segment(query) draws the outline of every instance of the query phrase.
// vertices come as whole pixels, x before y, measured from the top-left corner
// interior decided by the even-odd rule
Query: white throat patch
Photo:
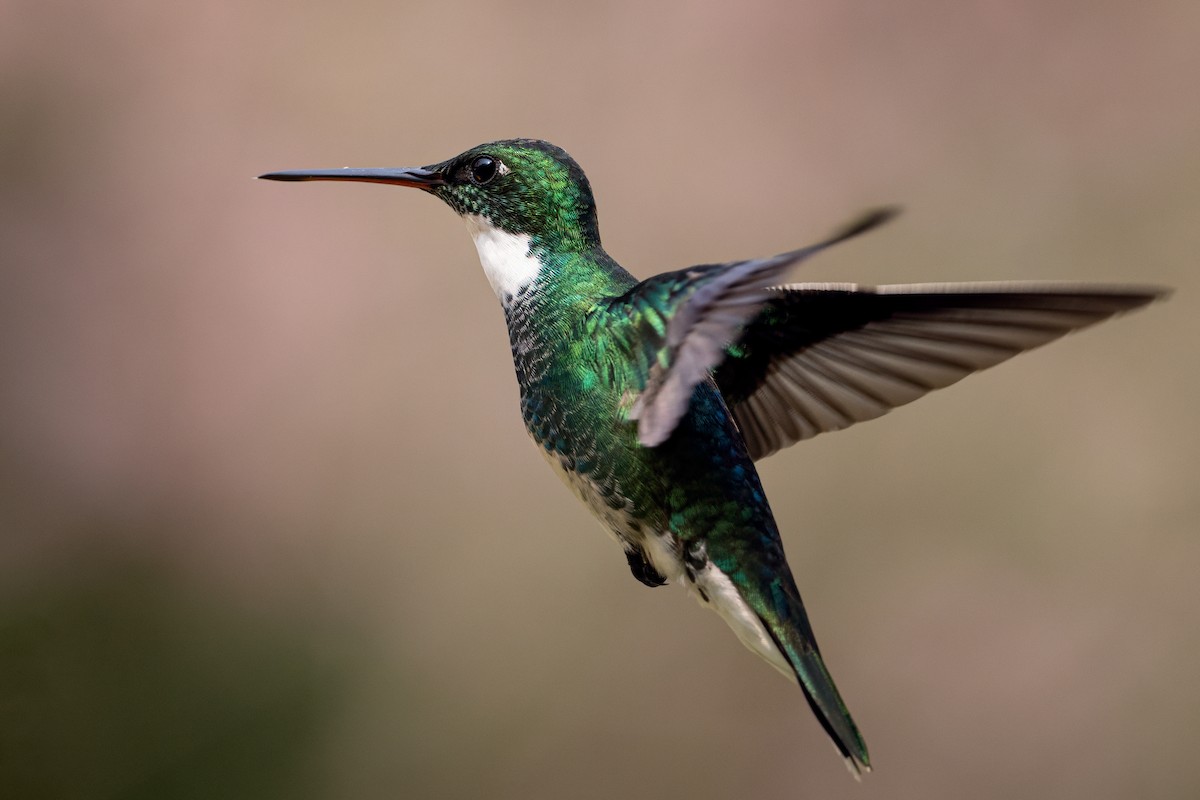
[[[530,251],[531,237],[527,234],[518,235],[509,233],[493,225],[484,217],[477,215],[463,215],[467,228],[473,239],[485,274],[493,290],[502,303],[507,304],[510,299],[535,280],[541,268],[540,262]]]

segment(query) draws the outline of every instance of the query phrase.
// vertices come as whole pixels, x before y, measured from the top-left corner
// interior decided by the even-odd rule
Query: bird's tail
[[[749,536],[708,539],[700,549],[693,545],[689,552],[693,565],[699,550],[706,558],[706,567],[694,572],[699,597],[721,615],[747,647],[785,674],[797,681],[814,713],[856,778],[871,768],[866,746],[824,663],[797,588],[776,533],[772,530],[754,540]]]
[[[865,743],[835,685],[813,640],[798,645],[786,641],[776,627],[768,625],[768,629],[794,669],[798,681],[811,708],[843,757],[851,773],[858,779],[863,772],[870,771],[869,755]]]
[[[790,575],[774,576],[767,591],[759,596],[745,598],[790,666],[811,708],[845,760],[852,774],[858,779],[863,772],[871,771],[867,748],[823,661],[797,589]],[[760,594],[751,590],[749,594]]]

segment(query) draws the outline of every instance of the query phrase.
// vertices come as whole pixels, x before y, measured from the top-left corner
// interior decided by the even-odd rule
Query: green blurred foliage
[[[223,597],[190,586],[150,563],[108,563],[16,597],[5,596],[0,615],[0,781],[8,798],[321,798],[319,755],[334,704],[338,682],[313,654],[310,644],[278,624],[230,606]]]

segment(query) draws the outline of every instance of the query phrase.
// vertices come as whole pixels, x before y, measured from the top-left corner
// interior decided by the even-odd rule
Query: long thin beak
[[[273,172],[257,176],[262,179],[288,181],[332,180],[368,182],[419,188],[427,191],[436,186],[444,185],[445,181],[441,173],[424,168],[344,168],[329,170],[301,170]]]

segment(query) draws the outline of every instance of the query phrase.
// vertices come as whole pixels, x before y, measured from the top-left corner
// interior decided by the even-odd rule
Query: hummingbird
[[[786,283],[788,270],[828,248],[877,227],[894,216],[892,207],[869,211],[817,243],[765,258],[688,267],[639,280],[603,250],[591,183],[567,152],[543,140],[511,139],[484,143],[445,161],[418,168],[345,169],[272,172],[259,177],[279,181],[360,181],[415,188],[438,197],[463,218],[507,324],[525,428],[545,457],[620,546],[633,577],[650,588],[680,582],[704,605],[716,611],[746,647],[798,684],[816,717],[856,778],[871,767],[867,747],[824,663],[754,462],[799,441],[871,419],[969,375],[1069,333],[1167,295],[1160,287],[1042,282],[921,284],[868,286],[849,283]],[[757,180],[785,179],[777,167],[756,172]]]

